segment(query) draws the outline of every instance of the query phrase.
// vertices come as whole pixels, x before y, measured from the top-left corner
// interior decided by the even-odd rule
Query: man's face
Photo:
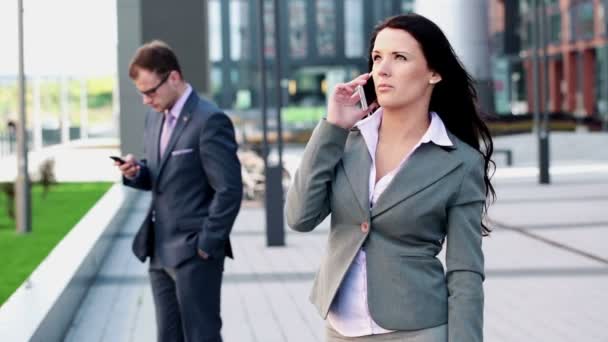
[[[177,100],[178,94],[174,86],[175,78],[175,72],[159,75],[146,69],[139,69],[137,76],[133,81],[135,86],[142,96],[143,103],[158,112],[163,112],[166,110],[171,108]]]

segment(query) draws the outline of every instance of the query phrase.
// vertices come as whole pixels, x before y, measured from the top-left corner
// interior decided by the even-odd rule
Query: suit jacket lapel
[[[160,163],[159,148],[160,138],[163,126],[163,113],[156,113],[156,119],[153,124],[152,131],[152,143],[149,145],[151,149],[151,163],[152,161],[151,169],[156,171]]]
[[[347,146],[347,151],[342,159],[342,164],[348,180],[358,202],[366,216],[368,215],[370,206],[369,201],[369,179],[372,160],[362,135],[360,133],[353,136],[351,146]]]
[[[461,164],[462,162],[443,148],[432,143],[424,143],[414,152],[401,170],[396,174],[391,183],[380,196],[376,204],[372,210],[372,217],[379,215],[404,200],[410,197],[434,183],[449,173]]]
[[[161,156],[161,160],[159,168],[159,175],[164,167],[180,136],[182,132],[187,125],[190,121],[191,114],[195,108],[198,102],[198,96],[193,88],[192,92],[184,105],[171,135],[163,156]],[[160,139],[160,132],[159,134],[159,139]],[[156,140],[159,142],[160,140]]]

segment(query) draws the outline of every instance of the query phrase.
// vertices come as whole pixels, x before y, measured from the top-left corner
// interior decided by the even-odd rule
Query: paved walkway
[[[608,250],[605,246],[608,239],[608,173],[584,173],[573,176],[566,175],[556,178],[551,186],[538,186],[535,178],[497,179],[499,199],[489,213],[496,229],[491,237],[484,239],[487,277],[486,283],[485,334],[487,341],[608,341],[606,329],[608,309]],[[308,293],[327,237],[328,225],[327,220],[317,230],[305,234],[287,231],[287,248],[265,248],[263,210],[245,207],[237,219],[233,235],[236,261],[227,260],[222,301],[224,322],[223,335],[226,342],[323,341],[323,323],[308,301]],[[130,254],[130,242],[137,226],[134,222],[119,235],[106,263],[75,321],[66,341],[153,341],[155,337],[153,305],[145,267]],[[143,204],[136,215],[141,216],[145,209]]]
[[[486,281],[485,330],[486,341],[496,342],[531,341],[608,341],[605,327],[608,320],[608,259],[608,194],[608,159],[605,135],[560,137],[552,141],[555,166],[552,170],[553,184],[549,186],[538,186],[535,166],[535,148],[529,136],[499,138],[496,142],[497,147],[513,147],[515,168],[498,168],[495,182],[499,199],[489,212],[494,229],[492,235],[484,240],[487,277]],[[328,221],[311,233],[286,232],[287,247],[269,248],[265,247],[264,212],[260,208],[246,207],[239,213],[232,236],[237,260],[226,260],[222,302],[224,323],[223,334],[226,342],[322,341],[324,324],[308,301],[308,293],[327,239]],[[82,304],[65,341],[155,341],[154,309],[145,266],[137,261],[130,253],[131,240],[146,210],[146,203],[141,203],[133,213],[132,220],[117,237],[95,284]],[[118,178],[107,156],[116,152],[113,148],[92,150],[80,149],[75,155],[58,149],[59,179],[88,176],[88,180]],[[288,147],[285,157],[286,167],[292,172],[297,165],[300,149]],[[577,149],[577,153],[563,153],[567,139]],[[0,177],[10,163],[3,158]],[[92,170],[95,164],[106,170]]]

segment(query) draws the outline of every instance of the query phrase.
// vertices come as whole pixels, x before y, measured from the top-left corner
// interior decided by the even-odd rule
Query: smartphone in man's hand
[[[114,160],[114,161],[119,163],[119,165],[122,165],[127,162],[123,159],[117,156],[110,156],[111,159]]]

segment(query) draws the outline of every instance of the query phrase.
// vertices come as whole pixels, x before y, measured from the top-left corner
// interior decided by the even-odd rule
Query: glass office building
[[[280,35],[283,105],[314,106],[324,105],[327,91],[333,84],[347,80],[367,70],[368,38],[375,24],[388,16],[411,11],[415,0],[383,0],[379,1],[357,0],[281,0],[280,15]],[[211,96],[218,105],[225,109],[245,110],[259,106],[260,73],[258,63],[259,41],[257,0],[208,0],[208,16],[211,71]],[[274,38],[274,14],[273,1],[265,0],[262,15],[265,29],[264,46],[268,71],[272,71],[277,48]],[[269,89],[274,87],[274,76],[270,72],[267,78]]]
[[[608,117],[608,0],[545,0],[545,12],[540,14],[545,16],[547,31],[546,38],[547,44],[540,49],[546,49],[549,60],[548,67],[548,85],[544,84],[545,75],[541,72],[540,82],[548,91],[548,97],[540,101],[540,105],[551,112],[562,112],[582,117]],[[498,61],[507,61],[508,66],[505,73],[495,73],[495,77],[504,81],[514,91],[510,92],[508,99],[511,109],[518,109],[513,104],[524,102],[525,111],[529,112],[533,109],[532,42],[533,27],[537,22],[531,0],[492,0],[490,16],[502,23],[493,33],[494,58]]]

